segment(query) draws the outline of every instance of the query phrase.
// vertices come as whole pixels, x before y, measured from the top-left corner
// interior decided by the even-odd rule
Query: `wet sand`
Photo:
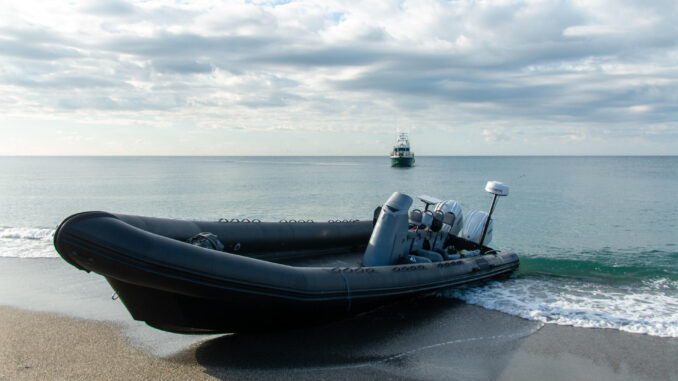
[[[195,379],[219,379],[230,380],[253,379],[304,380],[329,379],[520,380],[678,380],[678,339],[654,337],[611,330],[575,328],[534,322],[440,297],[430,297],[407,301],[329,325],[281,332],[211,336],[187,336],[163,333],[132,320],[118,301],[110,300],[110,289],[101,277],[71,270],[54,260],[7,260],[0,258],[0,344],[0,380],[63,379]]]
[[[69,318],[57,315],[0,307],[0,380],[60,379],[150,379],[180,380],[237,379],[361,379],[568,380],[677,380],[678,343],[673,340],[599,329],[585,329],[548,325],[542,326],[475,307],[459,304],[448,308],[456,315],[443,325],[429,321],[414,322],[409,319],[420,315],[398,314],[396,310],[385,310],[350,321],[323,327],[265,334],[227,335],[204,340],[170,356],[157,357],[131,344],[117,324]],[[432,323],[439,328],[459,328],[454,332],[441,332],[431,327]],[[484,324],[496,324],[491,328],[484,328]]]

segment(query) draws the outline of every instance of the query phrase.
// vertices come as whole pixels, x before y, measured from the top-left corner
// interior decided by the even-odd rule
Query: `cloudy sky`
[[[569,154],[678,154],[678,1],[611,0],[539,1],[530,0],[316,1],[58,1],[4,0],[0,5],[0,155],[387,155],[398,131],[409,132],[417,155]]]

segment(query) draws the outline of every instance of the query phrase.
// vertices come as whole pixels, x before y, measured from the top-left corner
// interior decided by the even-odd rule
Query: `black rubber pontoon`
[[[134,318],[162,330],[185,333],[260,331],[322,322],[365,311],[403,297],[509,274],[519,266],[516,253],[502,253],[483,247],[487,254],[474,257],[426,263],[412,263],[367,267],[361,264],[373,230],[373,220],[337,223],[234,223],[185,221],[99,212],[85,212],[68,217],[57,229],[54,239],[56,249],[65,260],[77,268],[104,275]],[[224,252],[188,244],[187,240],[201,232],[214,233],[224,245]],[[480,248],[476,244],[450,235],[455,246],[469,250]]]

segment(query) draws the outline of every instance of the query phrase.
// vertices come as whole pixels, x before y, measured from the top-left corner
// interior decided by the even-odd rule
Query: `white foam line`
[[[543,327],[546,324],[540,321],[536,328],[531,329],[526,332],[522,332],[506,335],[502,335],[484,336],[453,340],[424,346],[390,356],[382,359],[360,363],[341,366],[314,367],[308,368],[292,369],[295,371],[312,371],[333,370],[350,369],[371,366],[379,363],[383,363],[399,359],[405,357],[413,355],[420,352],[449,345],[466,343],[478,341],[509,339],[515,339],[529,336],[535,333]]]
[[[43,257],[58,257],[52,242],[55,229],[51,228],[24,228],[0,227],[0,257],[34,258]]]
[[[451,297],[459,298],[467,303],[525,318],[531,320],[554,324],[588,328],[605,328],[660,337],[678,337],[678,316],[675,312],[678,307],[678,294],[672,281],[664,279],[645,283],[640,287],[633,287],[597,284],[574,279],[552,279],[548,282],[535,279],[523,279],[519,281],[510,281],[489,284],[480,288],[458,289],[446,294]]]

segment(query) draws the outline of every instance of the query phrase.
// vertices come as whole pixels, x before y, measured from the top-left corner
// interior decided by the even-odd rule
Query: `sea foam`
[[[0,227],[0,257],[8,257],[31,258],[57,257],[58,255],[53,246],[53,236],[55,229],[47,228],[28,228],[6,227]]]
[[[678,289],[672,281],[659,279],[636,286],[624,286],[605,284],[576,279],[557,278],[518,278],[500,282],[491,282],[482,286],[458,288],[446,291],[446,296],[460,299],[468,303],[541,322],[590,328],[607,328],[662,337],[678,337]]]

